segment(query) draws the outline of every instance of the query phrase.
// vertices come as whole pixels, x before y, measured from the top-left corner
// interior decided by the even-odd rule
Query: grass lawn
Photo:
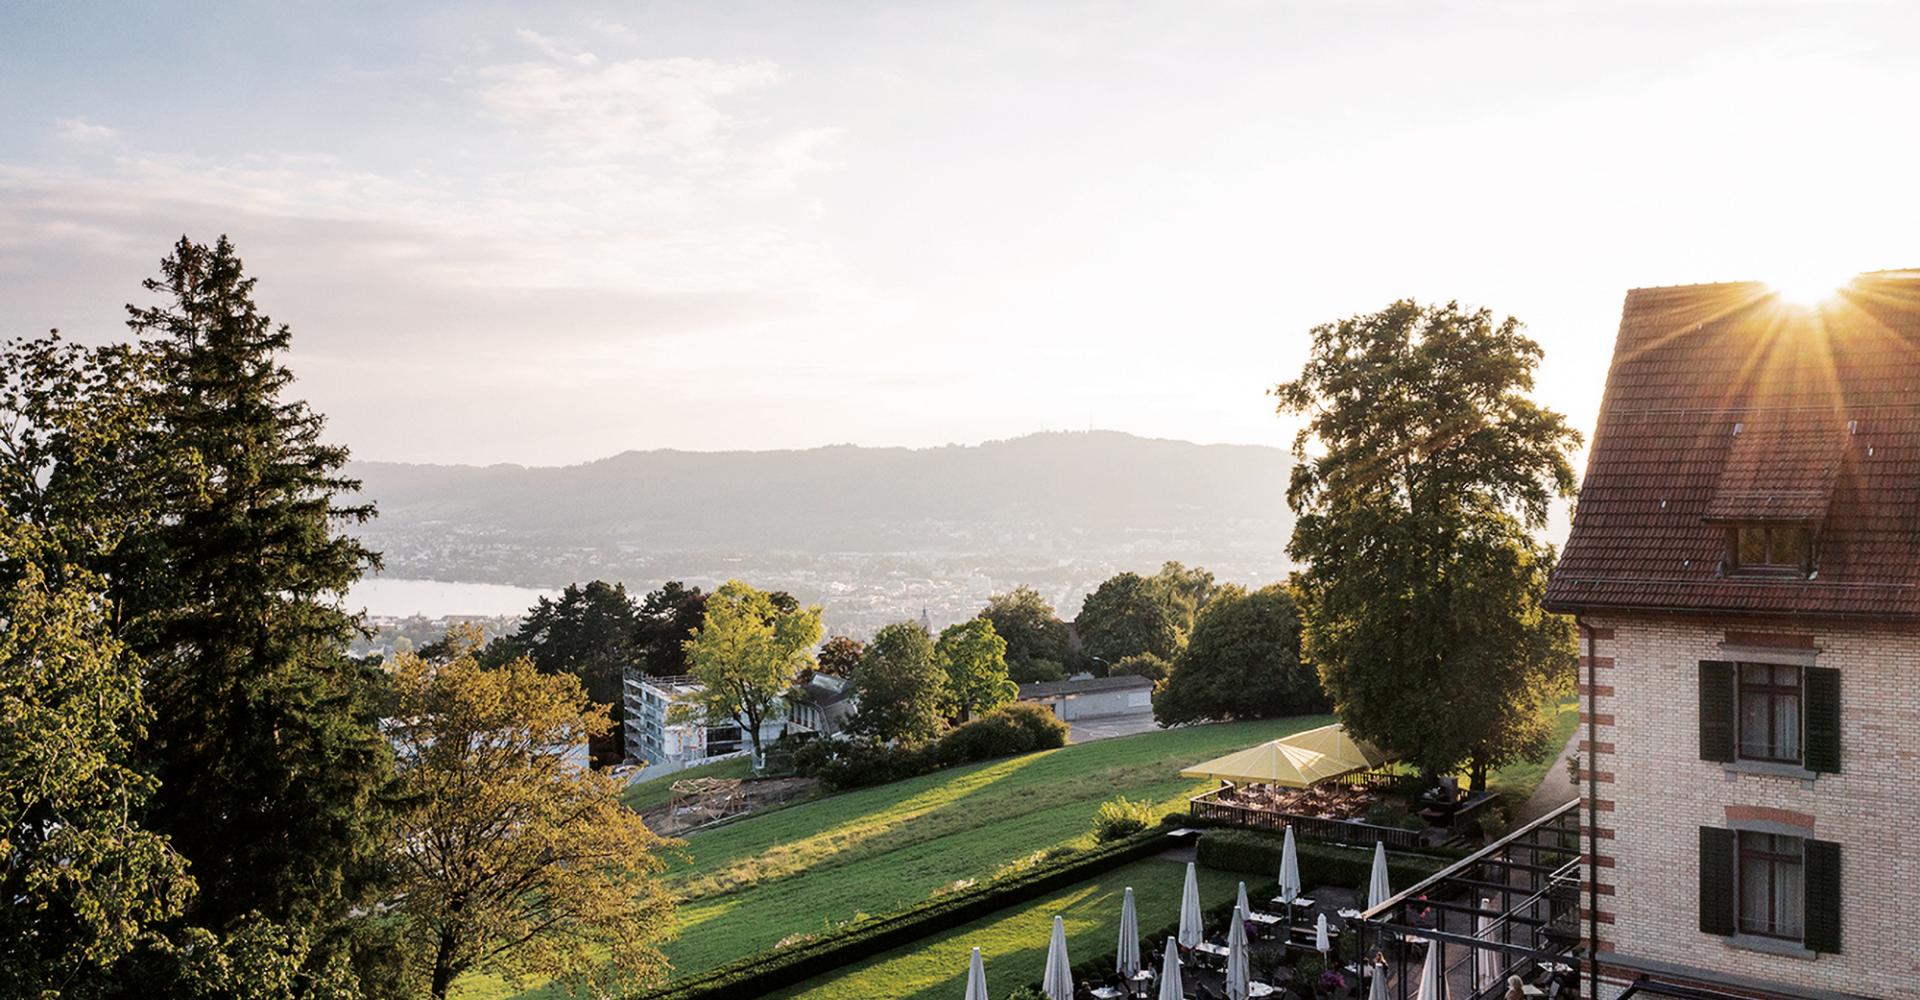
[[[1556,709],[1551,749],[1539,760],[1518,762],[1496,770],[1488,776],[1488,789],[1500,794],[1510,813],[1517,811],[1535,791],[1572,734],[1578,723],[1578,699],[1570,698],[1561,702]]]
[[[1105,740],[949,770],[891,784],[812,800],[696,835],[686,842],[692,859],[669,874],[682,900],[678,937],[665,948],[677,975],[698,972],[763,950],[796,933],[817,932],[858,915],[883,913],[928,898],[934,890],[959,880],[990,875],[1001,866],[1057,844],[1091,844],[1090,823],[1099,803],[1120,794],[1154,803],[1166,812],[1184,808],[1185,799],[1214,783],[1178,777],[1180,767],[1325,723],[1326,717],[1301,718],[1187,727]],[[511,988],[491,977],[473,976],[459,984],[463,1000],[516,996]],[[523,997],[559,994],[536,990]]]
[[[1002,912],[910,946],[882,954],[771,996],[793,1000],[869,1000],[876,997],[949,1000],[964,994],[964,978],[971,947],[981,947],[991,997],[1004,996],[1014,988],[1041,979],[1053,915],[1064,917],[1070,958],[1077,962],[1115,949],[1124,887],[1134,887],[1141,931],[1150,932],[1178,919],[1184,864],[1150,857],[1020,908]],[[1202,908],[1232,899],[1240,876],[1199,868]],[[1258,898],[1268,886],[1249,884],[1249,898]]]
[[[631,784],[620,794],[622,803],[636,812],[641,812],[667,804],[672,798],[672,785],[677,781],[695,778],[722,778],[737,779],[749,777],[751,770],[750,758],[741,757],[734,759],[693,767],[645,781]]]

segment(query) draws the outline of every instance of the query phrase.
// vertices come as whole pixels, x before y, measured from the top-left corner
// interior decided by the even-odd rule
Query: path
[[[1545,815],[1561,805],[1579,797],[1579,791],[1569,779],[1566,765],[1568,757],[1573,754],[1584,732],[1582,727],[1576,726],[1560,753],[1548,768],[1539,785],[1514,818],[1515,827]]]

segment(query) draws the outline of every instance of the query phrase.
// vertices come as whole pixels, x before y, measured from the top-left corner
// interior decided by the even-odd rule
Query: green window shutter
[[[1725,661],[1701,661],[1699,665],[1699,759],[1724,762],[1734,760],[1736,707],[1735,664]]]
[[[1804,762],[1806,769],[1817,772],[1837,772],[1841,769],[1840,736],[1840,671],[1832,669],[1808,667],[1804,670],[1803,681],[1805,727]]]
[[[1732,830],[1701,826],[1699,869],[1699,923],[1701,932],[1725,936],[1734,933],[1735,903],[1736,833]]]
[[[1841,868],[1840,849],[1838,843],[1808,839],[1805,843],[1805,885],[1804,946],[1814,952],[1833,953],[1840,951],[1841,933]]]

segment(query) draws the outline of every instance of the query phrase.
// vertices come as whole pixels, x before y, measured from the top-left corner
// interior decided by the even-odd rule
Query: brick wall
[[[1881,630],[1652,619],[1596,618],[1598,678],[1593,692],[1585,692],[1586,664],[1582,661],[1583,713],[1580,740],[1586,740],[1585,712],[1599,720],[1597,755],[1583,746],[1583,764],[1598,772],[1601,947],[1626,956],[1805,989],[1869,996],[1920,997],[1920,634]],[[1727,825],[1729,817],[1813,817],[1815,838],[1840,843],[1844,912],[1841,953],[1802,958],[1746,950],[1698,930],[1698,827]],[[1724,765],[1698,759],[1698,661],[1741,659],[1722,646],[1729,643],[1819,650],[1814,665],[1841,670],[1842,771],[1810,779],[1730,772]]]

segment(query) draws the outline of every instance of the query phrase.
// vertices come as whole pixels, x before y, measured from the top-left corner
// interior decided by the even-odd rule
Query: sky
[[[0,4],[0,336],[60,330],[86,342],[124,336],[124,310],[175,238],[230,236],[254,275],[264,310],[293,327],[297,388],[360,459],[561,465],[642,448],[734,449],[970,443],[1042,430],[1101,428],[1205,442],[1290,443],[1267,389],[1299,372],[1312,326],[1407,298],[1470,303],[1519,317],[1545,349],[1536,394],[1590,429],[1627,288],[1724,280],[1835,281],[1857,270],[1920,266],[1919,3],[1795,2],[891,3],[833,2]]]

